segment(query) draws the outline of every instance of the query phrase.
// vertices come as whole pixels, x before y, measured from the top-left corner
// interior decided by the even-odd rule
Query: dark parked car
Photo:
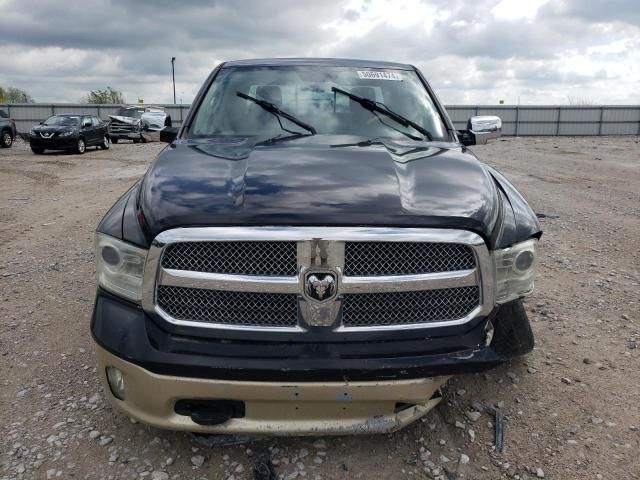
[[[501,121],[496,117],[472,117],[466,130],[457,131],[420,71],[410,65],[371,61],[320,59],[269,59],[228,62],[217,67],[206,81],[180,129],[165,128],[160,136],[171,145],[161,151],[142,178],[116,202],[97,227],[96,249],[98,288],[91,324],[101,380],[112,403],[143,422],[163,428],[219,433],[326,434],[391,432],[423,416],[440,401],[439,388],[453,374],[483,371],[533,349],[534,339],[522,300],[534,287],[540,225],[524,199],[505,177],[479,160],[469,147],[500,135]]]
[[[39,125],[32,128],[30,134],[30,145],[33,153],[40,154],[47,150],[69,150],[83,155],[87,147],[96,146],[102,149],[109,149],[110,141],[107,129],[107,124],[97,117],[78,114],[58,114],[50,117]]]
[[[0,147],[5,148],[11,147],[16,136],[17,132],[14,120],[10,118],[8,114],[4,110],[0,109]]]

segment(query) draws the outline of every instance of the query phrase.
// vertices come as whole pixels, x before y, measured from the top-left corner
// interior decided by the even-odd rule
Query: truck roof
[[[229,61],[224,63],[224,67],[261,66],[290,66],[297,65],[320,66],[334,66],[351,67],[374,68],[382,68],[408,70],[413,70],[412,66],[408,64],[380,61],[353,59],[329,58],[267,58],[263,59],[253,59]]]

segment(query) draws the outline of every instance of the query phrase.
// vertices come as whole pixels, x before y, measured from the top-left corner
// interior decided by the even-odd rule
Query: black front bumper
[[[115,133],[109,132],[109,137],[112,139],[119,139],[117,140],[123,139],[136,140],[141,138],[141,133],[139,132],[132,132],[128,133],[124,132]]]
[[[506,359],[489,346],[485,346],[487,320],[500,326],[500,309],[496,308],[488,317],[478,318],[465,325],[438,333],[437,329],[408,336],[388,332],[374,340],[330,342],[312,342],[285,340],[267,340],[263,341],[194,336],[169,331],[165,322],[150,317],[138,306],[119,299],[103,291],[98,291],[91,325],[92,335],[98,344],[113,354],[157,374],[212,379],[274,381],[362,381],[417,378],[477,372],[492,368]]]
[[[63,137],[57,136],[48,139],[42,138],[38,136],[30,136],[30,144],[32,147],[39,148],[54,150],[60,150],[75,149],[77,145],[78,140],[78,136],[71,135]]]

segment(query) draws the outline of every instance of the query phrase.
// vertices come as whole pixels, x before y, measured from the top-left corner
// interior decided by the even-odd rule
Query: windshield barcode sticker
[[[402,81],[402,77],[399,73],[392,71],[357,71],[358,76],[360,79],[383,80]]]

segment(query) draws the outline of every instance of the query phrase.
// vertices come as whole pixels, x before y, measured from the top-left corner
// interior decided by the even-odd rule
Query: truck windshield
[[[370,138],[405,139],[417,131],[410,126],[403,126],[365,108],[353,99],[335,92],[333,87],[380,104],[416,124],[429,132],[433,140],[443,140],[447,138],[447,132],[432,99],[416,73],[410,70],[382,69],[370,69],[361,67],[305,66],[278,66],[274,67],[227,67],[220,71],[206,93],[195,115],[187,134],[189,138],[208,137],[223,135],[272,137],[283,132],[277,117],[252,101],[237,95],[238,92],[269,102],[303,122],[314,126],[318,134],[352,135]],[[293,122],[280,118],[286,130],[309,133]]]
[[[135,109],[129,109],[123,108],[118,111],[117,115],[119,116],[135,118],[141,118],[142,114],[143,114],[143,110]]]

